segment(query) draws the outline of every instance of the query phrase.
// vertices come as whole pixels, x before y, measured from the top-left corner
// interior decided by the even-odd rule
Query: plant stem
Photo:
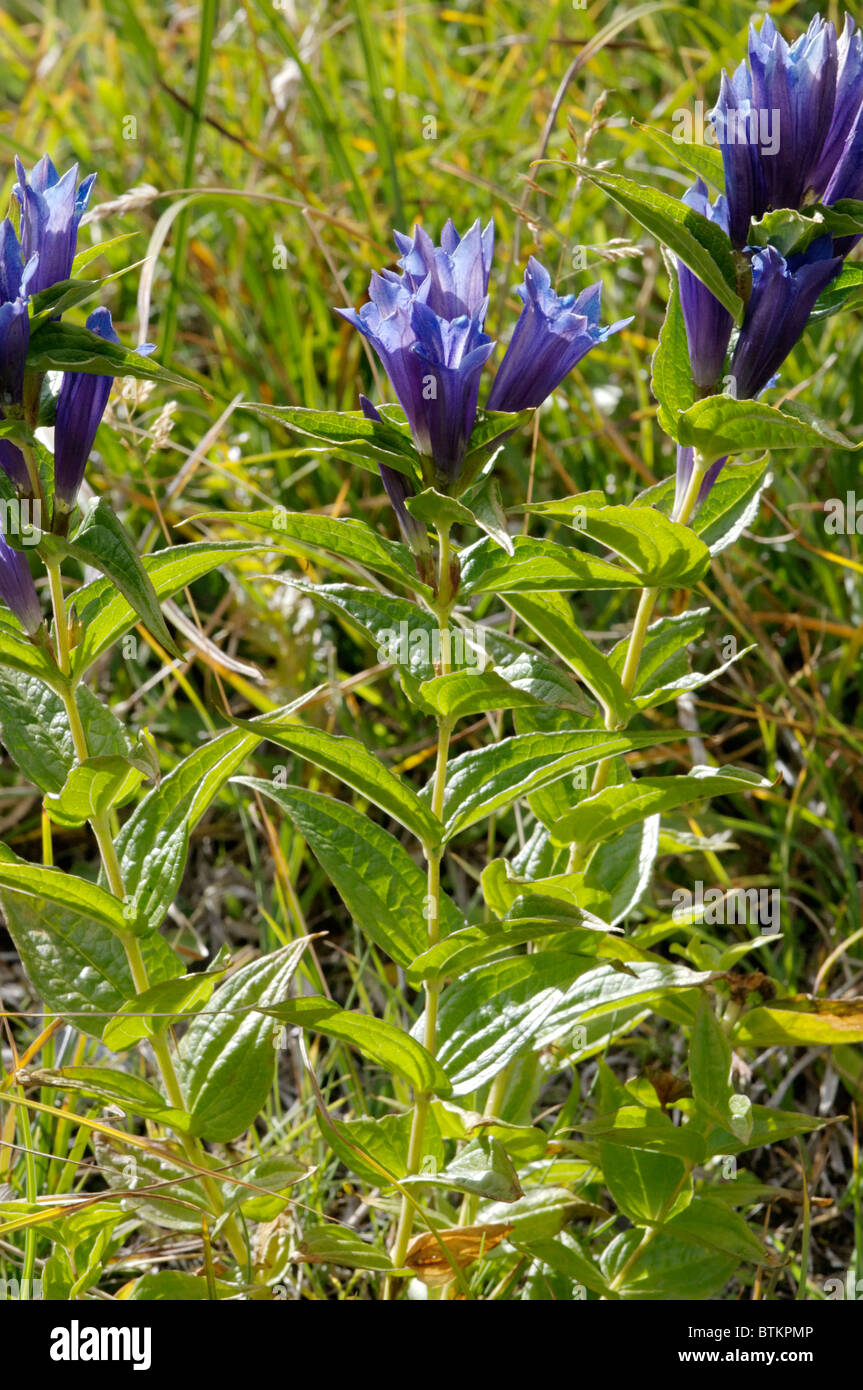
[[[47,560],[46,564],[54,613],[58,660],[62,674],[67,678],[60,689],[78,762],[89,758],[89,749],[72,682],[68,678],[71,671],[69,637],[60,566],[56,560]],[[107,816],[94,815],[90,822],[99,850],[106,877],[113,895],[124,903],[126,895],[121,868]],[[185,1102],[168,1042],[162,1034],[155,1034],[151,1043],[168,1099],[174,1108],[185,1111]],[[120,934],[135,989],[139,995],[149,988],[150,982],[138,939],[132,932]],[[225,1236],[240,1266],[246,1265],[246,1247],[236,1219],[230,1216],[225,1224]],[[177,1138],[187,1158],[202,1169],[210,1166],[206,1152],[198,1141],[178,1132]],[[203,1185],[216,1213],[221,1214],[223,1204],[218,1187],[214,1179],[201,1176]]]
[[[659,591],[655,588],[644,588],[641,593],[638,607],[630,636],[621,677],[621,686],[628,696],[633,690],[643,649]],[[697,452],[694,457],[692,473],[685,492],[673,511],[672,520],[684,526],[688,523],[695,507],[702,482],[709,465]],[[595,795],[605,788],[613,761],[611,757],[597,764],[591,785],[590,795]],[[580,871],[585,866],[586,856],[577,843],[572,845],[566,872],[572,873]]]
[[[453,600],[450,575],[450,549],[448,528],[439,528],[439,548],[437,617],[440,652],[439,670],[441,675],[448,674],[451,668],[450,635],[450,616]],[[427,886],[425,911],[428,928],[428,946],[436,945],[440,938],[440,880],[442,852],[441,845],[423,844],[427,866]],[[442,821],[447,762],[453,723],[441,717],[438,721],[437,749],[431,809],[438,821]],[[425,1091],[415,1095],[407,1165],[408,1175],[419,1172],[422,1164],[425,1129],[431,1098]],[[429,1054],[435,1056],[439,989],[437,981],[428,981],[425,986],[425,1002],[423,1043]],[[397,1268],[403,1265],[412,1232],[414,1206],[403,1196],[393,1247],[393,1263]],[[384,1300],[392,1299],[393,1279],[388,1275],[384,1290]]]

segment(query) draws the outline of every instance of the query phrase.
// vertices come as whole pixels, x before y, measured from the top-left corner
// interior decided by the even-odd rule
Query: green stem
[[[450,614],[454,597],[451,586],[449,529],[439,528],[439,548],[437,616],[440,651],[440,675],[450,672]],[[440,938],[440,915],[442,846],[424,844],[423,849],[427,864],[426,914],[429,946],[436,945]],[[438,821],[442,822],[447,762],[453,723],[446,719],[439,719],[436,760],[431,808]],[[415,1094],[408,1157],[407,1174],[419,1173],[422,1165],[425,1131],[431,1098],[425,1091]],[[403,1196],[393,1247],[393,1263],[398,1269],[404,1262],[413,1228],[413,1205]],[[424,1047],[435,1057],[439,990],[436,980],[425,984]],[[388,1276],[384,1290],[384,1300],[391,1300],[395,1281]]]
[[[59,562],[50,559],[46,564],[54,613],[58,660],[62,674],[67,678],[60,690],[77,758],[81,762],[89,757],[89,749],[73,686],[69,679],[70,669],[69,635]],[[121,868],[107,816],[93,816],[90,822],[111,891],[122,903],[126,897]],[[176,1109],[185,1110],[185,1102],[169,1045],[164,1036],[155,1035],[151,1042],[168,1098]],[[140,994],[149,988],[150,982],[138,939],[131,932],[120,935],[136,992]],[[246,1265],[246,1247],[236,1219],[231,1217],[225,1222],[225,1235],[234,1256],[241,1266]],[[187,1158],[201,1168],[209,1168],[208,1157],[200,1142],[178,1132],[178,1140]],[[202,1176],[203,1185],[216,1213],[221,1213],[223,1206],[220,1192],[214,1179]]]
[[[646,588],[641,592],[637,612],[629,640],[621,681],[624,692],[629,696],[634,688],[643,649],[659,591],[655,588]],[[694,457],[692,474],[684,494],[674,509],[672,519],[682,525],[688,524],[696,504],[702,481],[710,465],[697,452]],[[597,764],[591,786],[590,795],[595,795],[605,789],[614,759],[608,758]],[[569,873],[577,872],[584,868],[587,857],[578,844],[573,844],[567,867]]]

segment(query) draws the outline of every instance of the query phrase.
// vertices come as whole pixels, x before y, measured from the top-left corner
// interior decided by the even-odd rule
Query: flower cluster
[[[95,173],[79,183],[77,165],[61,176],[48,156],[44,156],[29,174],[16,159],[17,181],[12,190],[21,214],[19,233],[8,216],[0,227],[0,421],[5,428],[0,438],[0,467],[19,498],[42,499],[42,489],[31,434],[38,424],[42,374],[27,369],[33,298],[69,281],[76,252],[78,228],[89,201]],[[75,504],[94,439],[109,395],[112,378],[91,373],[66,372],[56,401],[53,527],[63,531]],[[26,558],[0,534],[0,596],[30,634],[42,625],[37,596]],[[85,326],[106,341],[119,342],[107,308],[91,313]]]
[[[748,58],[731,77],[723,71],[719,102],[711,114],[723,160],[726,193],[712,204],[701,178],[684,196],[684,201],[727,233],[752,283],[728,368],[731,392],[741,399],[754,399],[766,388],[801,337],[818,298],[836,276],[859,237],[820,235],[785,254],[777,247],[753,242],[753,223],[775,210],[801,211],[819,201],[827,207],[841,199],[863,197],[863,36],[849,16],[838,39],[834,26],[816,16],[805,34],[789,46],[768,15],[759,30],[751,24]],[[701,395],[721,389],[733,330],[733,318],[692,271],[678,264],[680,296],[694,382]],[[691,450],[678,450],[678,494],[691,473]],[[721,463],[701,487],[703,496],[720,470]]]
[[[423,227],[416,227],[412,238],[395,233],[399,269],[372,274],[369,302],[359,310],[339,310],[372,344],[391,382],[421,460],[424,481],[444,492],[457,492],[477,417],[483,369],[496,345],[484,330],[493,247],[493,225],[482,228],[478,220],[462,238],[449,220],[436,247]],[[584,355],[631,320],[600,326],[600,286],[593,286],[579,295],[557,296],[547,271],[531,257],[519,293],[524,306],[485,401],[486,411],[512,414],[540,406]],[[415,490],[407,477],[381,465],[382,478],[407,540],[416,547],[423,531],[410,517],[404,502]],[[368,418],[380,418],[374,406],[363,398],[363,409]]]

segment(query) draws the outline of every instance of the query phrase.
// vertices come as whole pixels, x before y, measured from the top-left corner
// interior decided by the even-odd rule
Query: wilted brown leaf
[[[421,1281],[430,1286],[438,1286],[448,1283],[454,1277],[453,1264],[462,1270],[499,1244],[513,1228],[508,1223],[488,1223],[490,1224],[451,1228],[434,1232],[425,1232],[413,1238],[408,1248],[405,1263]],[[445,1254],[442,1245],[446,1247],[450,1260]]]

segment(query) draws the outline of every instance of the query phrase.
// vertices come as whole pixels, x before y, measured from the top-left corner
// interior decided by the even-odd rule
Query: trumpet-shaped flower
[[[400,271],[388,270],[372,274],[369,302],[360,309],[337,310],[371,342],[389,377],[422,460],[424,477],[445,492],[457,487],[477,415],[482,371],[495,345],[484,329],[493,242],[493,227],[476,222],[463,238],[448,220],[438,247],[419,226],[410,238],[396,232]],[[514,412],[539,405],[588,350],[621,326],[599,326],[599,287],[594,287],[579,296],[558,297],[551,288],[548,273],[532,258],[520,291],[524,306],[486,403],[489,411]],[[383,480],[405,536],[415,548],[426,535],[412,520],[404,505],[411,483],[381,467]],[[375,408],[364,402],[366,414]]]
[[[54,478],[56,508],[63,514],[73,509],[84,475],[87,462],[108,400],[113,377],[90,373],[65,373],[57,402],[55,428]],[[87,328],[108,342],[119,343],[119,339],[113,327],[110,312],[100,307],[87,318]]]
[[[22,403],[25,365],[30,333],[27,299],[33,278],[38,266],[38,256],[32,256],[25,266],[16,231],[7,217],[0,225],[0,419],[8,406],[20,407]],[[0,439],[0,465],[19,489],[26,490],[29,484],[24,458],[19,448],[10,439]]]
[[[593,285],[578,295],[558,296],[552,287],[548,271],[531,256],[522,285],[517,291],[523,302],[523,308],[489,394],[488,409],[495,411],[514,412],[537,407],[552,394],[572,369],[592,348],[629,323],[629,318],[604,328],[599,323],[601,286]]]
[[[753,280],[752,289],[732,358],[730,371],[738,398],[754,398],[764,389],[800,338],[818,297],[842,267],[842,256],[833,256],[831,237],[825,236],[813,242],[805,252],[784,258],[773,246],[755,251],[752,258]]]
[[[722,374],[733,325],[733,317],[690,269],[678,260],[678,277],[681,307],[687,335],[693,378],[697,386],[703,391],[710,391],[715,387]],[[727,205],[723,196],[717,199],[715,205],[711,205],[704,182],[699,178],[683,199],[685,203],[727,231],[728,227]]]
[[[25,554],[9,545],[4,535],[0,531],[0,597],[18,620],[28,634],[35,636],[42,624],[42,614],[33,578]]]
[[[21,207],[21,244],[25,261],[35,254],[40,257],[29,292],[37,293],[69,278],[76,249],[78,226],[88,203],[96,174],[91,174],[78,185],[78,165],[73,165],[61,178],[49,157],[45,154],[28,175],[20,160],[16,159],[18,182],[12,190]]]

